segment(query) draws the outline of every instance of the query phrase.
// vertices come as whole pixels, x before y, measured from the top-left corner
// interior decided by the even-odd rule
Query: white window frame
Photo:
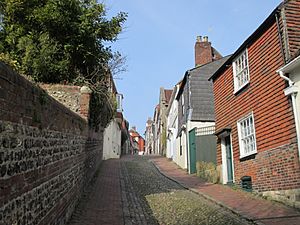
[[[250,82],[249,64],[248,55],[248,51],[246,48],[233,62],[232,64],[233,68],[234,86],[234,94],[236,93],[244,87]],[[241,68],[238,72],[238,64],[240,61]],[[244,56],[244,61],[243,59]]]
[[[252,111],[251,113],[242,118],[243,119],[238,120],[237,124],[238,132],[239,146],[240,154],[240,158],[243,158],[257,153],[257,148],[256,137],[255,126],[254,115]],[[249,124],[248,128],[245,129],[245,125],[246,127],[248,123]],[[252,120],[252,128],[251,125],[251,118]],[[247,144],[244,143],[249,143]]]

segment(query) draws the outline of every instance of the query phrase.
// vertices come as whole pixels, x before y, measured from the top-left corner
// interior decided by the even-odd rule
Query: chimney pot
[[[197,42],[202,42],[202,36],[197,36]]]
[[[208,42],[208,36],[204,36],[203,39],[204,42]]]

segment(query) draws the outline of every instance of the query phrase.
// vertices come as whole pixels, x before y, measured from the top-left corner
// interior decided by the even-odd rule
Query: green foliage
[[[208,181],[209,182],[213,183],[217,183],[220,181],[220,177],[219,172],[217,169],[216,165],[212,162],[197,161],[196,164],[197,172],[197,176],[198,176]]]
[[[107,127],[115,115],[115,110],[111,104],[109,104],[113,102],[113,99],[108,98],[106,102],[104,101],[103,100],[103,96],[99,94],[94,92],[91,97],[90,106],[89,125],[94,128],[97,132],[101,126],[103,128]]]
[[[48,83],[73,82],[79,76],[88,80],[92,83],[96,83],[105,72],[109,61],[113,56],[111,49],[105,45],[107,41],[112,42],[116,40],[118,35],[122,30],[122,26],[128,15],[122,12],[108,20],[106,17],[106,10],[103,3],[99,3],[95,0],[1,0],[0,5],[0,59],[5,59],[5,62],[12,65],[22,73],[29,75],[36,81]],[[95,70],[97,73],[95,77]]]

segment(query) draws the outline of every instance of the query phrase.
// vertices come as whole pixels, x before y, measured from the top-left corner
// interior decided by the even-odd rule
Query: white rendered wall
[[[184,169],[187,169],[187,162],[186,145],[186,133],[184,132],[182,132],[181,140],[182,150],[182,155],[180,155],[180,138],[179,136],[176,140],[176,158],[174,158],[174,162],[180,167]]]
[[[289,74],[291,80],[295,82],[295,84],[294,85],[298,87],[299,91],[300,91],[300,66],[299,66],[296,68],[290,73],[290,76]],[[298,118],[300,118],[300,92],[298,92],[298,94],[296,96],[296,106],[298,114]],[[299,121],[297,121],[299,125],[300,126]]]
[[[121,131],[118,124],[114,119],[104,131],[103,139],[104,137],[103,144],[103,158],[104,160],[112,158],[120,158],[121,152]]]

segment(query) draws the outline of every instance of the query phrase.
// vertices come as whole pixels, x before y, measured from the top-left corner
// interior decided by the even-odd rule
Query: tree
[[[106,12],[105,5],[94,0],[0,0],[0,57],[9,61],[22,73],[31,76],[35,81],[49,83],[72,82],[84,79],[93,84],[94,84],[104,79],[100,77],[107,72],[109,61],[115,56],[110,47],[104,44],[115,41],[122,30],[122,26],[126,19],[127,13],[121,12],[109,20],[106,17]]]

